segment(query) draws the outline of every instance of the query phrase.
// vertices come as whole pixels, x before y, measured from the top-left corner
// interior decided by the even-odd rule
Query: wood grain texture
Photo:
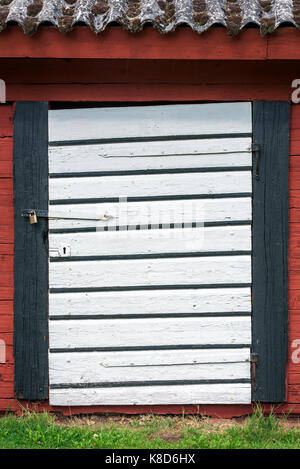
[[[84,289],[93,288],[125,287],[171,285],[187,285],[230,284],[251,283],[251,255],[240,256],[195,258],[157,259],[120,260],[101,261],[100,265],[98,261],[89,261],[54,263],[50,263],[49,270],[49,288],[80,288]]]
[[[232,252],[237,251],[251,251],[251,226],[226,226],[224,227],[214,227],[182,228],[155,230],[156,229],[145,230],[86,233],[62,234],[50,234],[49,239],[49,250],[51,258],[64,257],[63,252],[64,247],[71,248],[67,253],[67,257],[129,255],[138,255],[176,253],[202,253],[224,251]]]
[[[253,396],[255,400],[266,402],[283,402],[286,397],[285,383],[287,354],[288,284],[287,262],[288,256],[288,173],[289,137],[289,103],[273,102],[253,103],[254,121],[254,140],[262,145],[259,157],[259,177],[253,176],[254,193],[253,208],[253,351],[258,354],[257,379],[257,388]]]
[[[62,348],[67,349],[86,347],[118,347],[139,346],[143,347],[150,346],[192,345],[223,344],[251,344],[251,317],[243,317],[223,318],[163,318],[123,319],[107,319],[75,320],[71,319],[56,321],[50,321],[50,349]]]
[[[197,173],[164,174],[139,175],[131,176],[115,176],[68,178],[49,179],[49,188],[50,200],[64,200],[98,198],[103,199],[110,198],[168,196],[206,194],[252,193],[251,171],[243,171],[225,172]]]
[[[252,214],[252,204],[251,197],[226,198],[202,199],[197,199],[158,201],[127,202],[123,201],[112,203],[107,202],[101,203],[70,204],[55,206],[49,206],[49,212],[50,216],[60,216],[93,218],[102,217],[106,214],[112,217],[106,221],[61,219],[48,220],[50,229],[57,229],[96,228],[106,226],[153,225],[164,222],[176,223],[207,222],[225,222],[238,221],[242,220],[247,221],[251,220]],[[299,209],[300,207],[300,196],[299,198]]]
[[[35,36],[24,35],[23,31],[16,28],[8,28],[0,38],[1,57],[62,58],[148,59],[182,59],[186,61],[191,59],[218,60],[265,60],[267,56],[267,38],[261,36],[258,30],[246,30],[241,32],[238,41],[233,41],[225,29],[217,30],[211,29],[199,37],[191,28],[177,28],[173,35],[162,35],[152,28],[145,28],[139,34],[138,42],[135,35],[125,31],[120,27],[109,28],[98,36],[93,33],[87,26],[74,29],[70,35],[62,35],[58,29],[51,27],[40,29],[38,41]],[[297,38],[297,32],[291,28],[291,38]],[[283,50],[281,58],[286,58]]]
[[[93,172],[118,171],[157,170],[193,168],[251,166],[251,139],[247,138],[241,139],[232,139],[191,140],[181,141],[149,142],[135,142],[118,144],[66,146],[49,148],[49,168],[50,174],[55,173]]]
[[[147,381],[150,385],[152,381],[167,380],[172,381],[176,380],[203,379],[250,379],[250,349],[234,350],[188,350],[123,352],[93,352],[50,354],[50,361],[49,366],[50,380],[52,384],[60,384],[67,383],[71,384],[100,382],[104,383],[115,382],[124,382],[125,386],[127,381]]]
[[[75,145],[50,147],[50,215],[93,217],[106,214],[114,218],[100,224],[92,220],[50,220],[51,230],[72,230],[95,227],[99,232],[52,232],[49,237],[50,259],[50,294],[49,301],[50,323],[50,400],[58,389],[87,385],[97,388],[118,382],[119,392],[114,392],[116,403],[128,386],[135,389],[137,381],[145,389],[158,386],[162,379],[167,382],[161,393],[168,388],[171,395],[175,384],[188,386],[203,380],[200,399],[206,402],[205,385],[209,379],[212,386],[221,380],[234,385],[250,379],[249,349],[251,334],[251,309],[250,288],[238,288],[243,284],[251,284],[251,226],[241,224],[251,220],[251,197],[224,197],[224,193],[251,193],[251,138],[211,139],[188,140]],[[50,111],[50,140],[110,139],[134,137],[160,137],[181,135],[247,133],[252,130],[251,103],[232,104],[225,104],[128,107]],[[179,200],[120,203],[77,203],[80,199],[118,198],[119,194],[134,197],[178,196]],[[167,223],[198,222],[211,219],[218,223],[229,223],[234,218],[242,225],[167,229]],[[161,403],[156,390],[143,397],[139,390],[127,390],[130,399],[136,394],[140,402]],[[218,285],[223,283],[237,288],[210,288],[210,292],[199,289],[176,289],[196,285]],[[208,200],[180,200],[181,196],[196,194],[222,195]],[[98,350],[123,348],[138,347],[140,351],[104,354]],[[99,231],[101,226],[131,226],[131,231]],[[164,224],[164,229],[140,229],[141,221]],[[221,344],[225,350],[213,352],[192,349],[196,347],[205,348]],[[198,398],[192,394],[175,398],[192,404]],[[213,361],[217,363],[190,363],[191,356]],[[103,365],[105,359],[123,362],[116,368]],[[130,288],[130,291],[90,291],[90,289]],[[143,347],[170,348],[174,350],[143,351]],[[82,350],[95,347],[99,352],[86,354]],[[227,347],[241,345],[230,354]],[[214,398],[223,403],[224,398],[217,393]],[[76,405],[76,401],[67,401],[64,395],[65,404]],[[75,204],[60,204],[76,199]],[[78,350],[69,356],[67,349]],[[117,260],[110,256],[124,256]],[[82,396],[89,397],[82,388]],[[140,363],[136,367],[129,363]],[[159,286],[168,288],[160,291]]]
[[[17,104],[14,119],[14,216],[15,238],[14,263],[14,283],[15,287],[14,304],[14,342],[15,364],[15,392],[17,397],[23,399],[45,399],[48,395],[48,258],[47,235],[48,224],[46,219],[41,220],[35,225],[30,225],[27,219],[20,215],[24,208],[38,207],[47,211],[48,205],[48,103],[42,103],[22,102]]]
[[[221,312],[251,312],[251,293],[250,288],[219,288],[217,289],[188,289],[181,291],[176,290],[148,291],[100,292],[66,293],[50,293],[49,298],[49,312],[50,316],[66,315],[71,317],[74,315],[134,315],[141,314],[147,315],[154,314],[174,314],[179,313],[194,314]]]
[[[19,100],[26,99],[37,100],[47,99],[48,101],[65,102],[67,101],[76,103],[97,102],[107,103],[116,102],[121,103],[136,102],[134,103],[156,102],[159,104],[164,101],[172,102],[177,105],[179,99],[182,101],[206,102],[207,101],[228,102],[232,101],[233,97],[238,101],[255,101],[263,99],[273,101],[274,99],[289,100],[291,95],[291,91],[290,80],[287,84],[273,85],[269,83],[267,86],[254,84],[224,84],[220,79],[220,83],[214,84],[207,83],[196,84],[148,84],[105,84],[101,83],[93,84],[66,84],[26,85],[12,85],[8,87],[8,100]],[[235,82],[236,78],[232,80]]]
[[[252,131],[251,110],[251,103],[211,103],[209,104],[194,104],[188,105],[184,104],[156,106],[144,106],[138,107],[134,106],[124,107],[55,110],[49,111],[49,141],[63,141],[101,139],[148,137],[188,135],[198,135],[248,133]]]
[[[166,404],[196,404],[200,402],[209,404],[217,402],[224,404],[249,404],[251,401],[251,384],[220,384],[198,385],[185,385],[178,386],[150,386],[123,388],[121,394],[119,388],[93,389],[78,390],[76,389],[66,389],[50,390],[50,404],[55,406],[66,405],[97,405],[100,403],[103,405],[153,405],[154,402],[159,405]]]

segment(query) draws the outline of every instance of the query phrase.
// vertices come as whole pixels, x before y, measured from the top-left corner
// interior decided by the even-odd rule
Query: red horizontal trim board
[[[283,57],[287,60],[300,60],[300,34],[298,28],[281,28],[274,34],[270,34],[268,37],[268,48],[267,55],[268,59],[273,60],[277,60]]]
[[[221,60],[264,60],[267,56],[267,38],[261,36],[259,30],[243,30],[238,37],[230,37],[225,29],[212,29],[201,35],[196,34],[191,28],[178,28],[174,33],[163,35],[152,28],[146,28],[137,34],[127,32],[118,27],[110,27],[97,36],[87,27],[78,27],[68,34],[62,34],[54,27],[40,27],[37,33],[32,36],[26,36],[20,27],[10,26],[0,36],[0,57],[9,58],[21,57],[44,58],[89,58],[122,59],[176,59],[189,60],[198,59]]]
[[[257,85],[262,86],[268,79],[268,85],[290,85],[295,78],[300,76],[300,61],[255,61],[236,60],[220,61],[212,60],[199,63],[199,61],[171,60],[91,59],[72,59],[68,60],[62,59],[5,59],[0,59],[1,78],[9,85],[32,84],[101,84],[180,84],[184,85],[215,84]]]
[[[220,87],[231,85],[233,92],[230,100],[235,99],[234,95],[235,91],[233,85],[251,85],[253,91],[253,85],[257,85],[260,90],[263,86],[266,90],[272,85],[285,86],[292,92],[291,84],[295,77],[300,77],[300,61],[245,61],[237,60],[217,61],[213,60],[207,61],[166,60],[94,59],[0,59],[1,78],[6,82],[9,91],[18,93],[22,85],[53,85],[62,84],[67,85],[82,84],[89,85],[93,84],[98,86],[102,84],[167,85],[211,85],[216,84]]]
[[[10,26],[0,36],[0,57],[9,58],[23,57],[42,58],[91,58],[122,59],[154,59],[211,60],[299,60],[300,56],[299,39],[300,41],[299,31],[295,28],[280,28],[271,35],[262,37],[258,29],[250,29],[242,31],[237,37],[230,37],[225,28],[212,29],[200,35],[194,32],[189,28],[179,28],[171,34],[162,35],[152,28],[146,28],[141,32],[134,34],[124,31],[119,27],[111,27],[96,36],[88,27],[78,27],[68,34],[61,34],[54,26],[40,27],[37,33],[32,36],[24,35],[23,30],[15,26]]]
[[[7,97],[8,101],[30,100],[36,101],[40,100],[47,101],[75,101],[79,102],[90,101],[107,101],[111,102],[116,101],[120,102],[131,101],[137,102],[146,101],[229,101],[274,100],[275,95],[277,100],[290,101],[291,89],[289,85],[263,85],[201,84],[200,85],[178,84],[91,84],[87,86],[83,84],[43,85],[7,85]]]

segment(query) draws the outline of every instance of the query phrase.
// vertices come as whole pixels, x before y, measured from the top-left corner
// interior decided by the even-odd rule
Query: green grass
[[[70,418],[60,419],[45,413],[41,414],[25,413],[20,418],[10,414],[0,418],[0,449],[42,448],[65,449],[69,448],[86,449],[90,448],[109,449],[139,449],[143,448],[154,449],[206,449],[282,448],[295,448],[300,449],[300,427],[293,427],[288,424],[288,419],[279,419],[272,414],[266,417],[262,415],[261,411],[257,410],[253,416],[240,421],[224,420],[217,422],[206,418],[194,417],[160,417],[156,416],[124,417],[99,417],[95,416],[80,418]]]

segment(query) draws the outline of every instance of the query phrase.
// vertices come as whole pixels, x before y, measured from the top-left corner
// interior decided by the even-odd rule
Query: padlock
[[[37,222],[37,215],[35,211],[33,211],[29,213],[29,223],[32,224],[36,224]]]

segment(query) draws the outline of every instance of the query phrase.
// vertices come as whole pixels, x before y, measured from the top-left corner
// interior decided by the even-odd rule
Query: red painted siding
[[[12,164],[12,151],[13,147],[12,143],[13,127],[12,117],[13,115],[13,105],[8,105],[0,104],[0,339],[4,340],[6,344],[6,365],[0,364],[0,409],[6,408],[13,396],[13,355],[12,351],[13,333],[13,205]]]
[[[55,27],[48,27],[40,28],[37,34],[30,36],[24,36],[22,29],[12,26],[0,34],[0,57],[17,58],[24,57],[39,58],[43,57],[52,58],[67,58],[144,59],[154,59],[213,60],[277,60],[281,59],[299,60],[300,56],[299,43],[299,33],[296,28],[281,28],[272,34],[262,37],[258,29],[248,29],[241,31],[237,38],[230,37],[225,28],[219,29],[211,29],[200,35],[196,34],[191,28],[178,28],[171,34],[161,34],[153,28],[146,28],[137,34],[126,32],[120,27],[108,28],[99,35],[94,34],[88,27],[77,27],[71,32],[67,34],[61,34]]]
[[[289,299],[289,340],[290,346],[287,379],[287,398],[289,402],[300,403],[300,363],[293,363],[292,355],[295,350],[292,346],[294,340],[300,339],[300,105],[293,105],[291,117],[291,137],[290,178],[289,182],[290,186],[290,233],[289,256],[289,286],[290,290]]]
[[[275,61],[254,61],[234,62],[199,61],[125,60],[52,60],[36,59],[32,62],[28,59],[10,60],[0,60],[2,79],[6,79],[8,97],[11,101],[32,99],[62,101],[145,101],[149,100],[170,101],[184,100],[193,101],[226,101],[266,99],[290,99],[292,79],[300,78],[300,63]],[[1,105],[0,106],[0,338],[7,342],[7,363],[0,365],[0,411],[9,408],[17,411],[20,407],[13,396],[13,359],[12,352],[13,334],[13,211],[12,164],[12,119],[13,105]],[[289,283],[289,357],[287,379],[287,404],[276,407],[276,411],[289,411],[300,413],[300,364],[292,363],[292,342],[300,338],[300,105],[292,105],[291,126],[290,167],[290,210]],[[110,412],[139,413],[144,412],[167,413],[182,413],[182,407],[178,406],[130,407],[126,406],[66,408],[51,409],[47,404],[30,403],[30,408],[35,409],[60,410],[65,413]],[[221,416],[237,416],[252,412],[252,406],[202,406],[185,406],[185,412]]]

